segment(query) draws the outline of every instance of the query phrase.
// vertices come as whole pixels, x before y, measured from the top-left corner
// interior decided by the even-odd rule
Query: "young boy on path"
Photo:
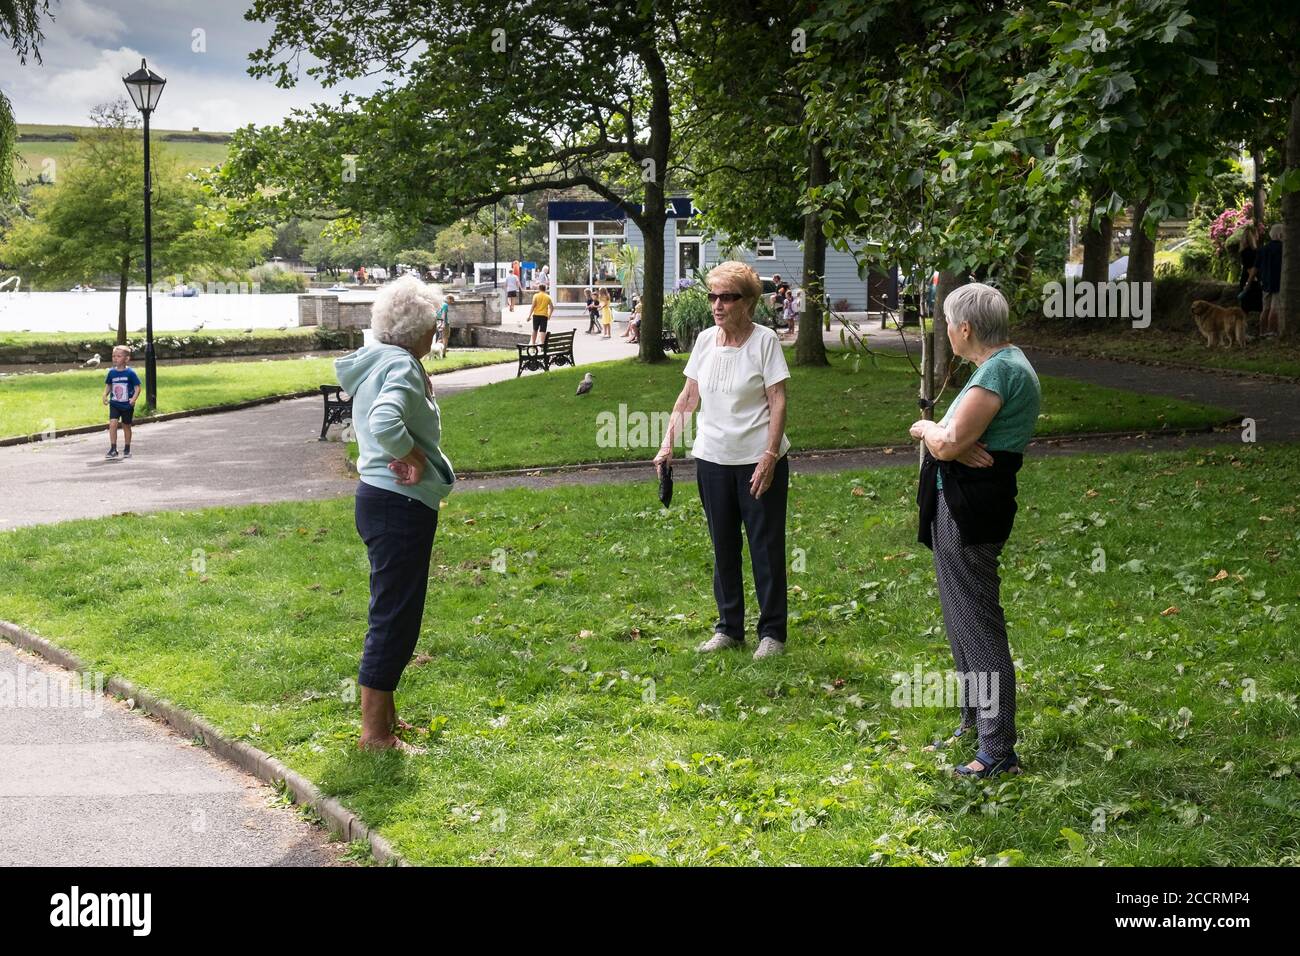
[[[109,406],[109,429],[110,447],[105,459],[118,459],[117,440],[117,430],[120,421],[124,431],[123,458],[131,458],[132,423],[134,408],[141,391],[140,379],[134,370],[127,366],[131,353],[129,348],[123,345],[114,346],[112,354],[113,367],[107,374],[102,402]]]

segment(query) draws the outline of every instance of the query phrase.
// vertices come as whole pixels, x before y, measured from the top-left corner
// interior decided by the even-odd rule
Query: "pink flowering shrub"
[[[1224,255],[1225,246],[1232,236],[1247,226],[1251,224],[1253,217],[1253,203],[1248,201],[1239,209],[1227,208],[1210,225],[1210,236],[1216,255]]]

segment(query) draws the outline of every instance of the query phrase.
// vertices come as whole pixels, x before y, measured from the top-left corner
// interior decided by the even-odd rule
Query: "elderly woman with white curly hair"
[[[1037,421],[1042,394],[1037,375],[1022,351],[1009,342],[1008,304],[1001,292],[990,286],[974,282],[954,290],[942,305],[953,353],[978,367],[939,422],[918,420],[909,432],[926,446],[917,498],[920,509],[919,541],[931,547],[944,623],[963,694],[960,725],[947,740],[939,740],[926,749],[937,749],[977,733],[979,746],[974,760],[955,769],[959,775],[984,778],[1021,771],[1015,748],[1015,679],[1000,592],[999,556],[1011,530],[1017,508],[1017,475]]]
[[[431,350],[443,294],[410,274],[383,287],[372,306],[371,325],[375,342],[334,362],[339,383],[353,398],[353,424],[359,448],[355,525],[367,549],[370,567],[369,625],[362,655],[358,681],[361,688],[362,723],[361,748],[417,750],[398,738],[394,693],[402,673],[413,653],[421,628],[433,542],[441,503],[456,482],[452,466],[440,448],[441,424],[431,382],[420,361]]]

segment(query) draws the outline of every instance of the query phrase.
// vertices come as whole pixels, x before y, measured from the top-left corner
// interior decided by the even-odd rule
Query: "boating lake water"
[[[234,331],[250,328],[274,328],[298,325],[298,294],[206,293],[191,297],[174,297],[155,293],[153,299],[153,321],[155,332],[191,330],[202,321],[205,331],[228,329]],[[96,333],[116,332],[119,298],[117,290],[98,290],[94,292],[0,292],[0,332],[51,332],[66,331]],[[130,333],[143,332],[145,325],[145,296],[143,290],[127,292],[127,328]],[[341,301],[362,301],[373,298],[373,292],[329,293],[340,296]]]

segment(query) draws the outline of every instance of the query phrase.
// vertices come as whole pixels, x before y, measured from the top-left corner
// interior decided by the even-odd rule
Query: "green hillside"
[[[21,182],[40,176],[46,159],[53,159],[59,167],[68,162],[75,146],[75,135],[81,130],[89,128],[69,125],[18,124],[18,139],[14,169],[15,178]],[[163,143],[179,156],[181,163],[188,169],[196,169],[217,164],[224,160],[231,133],[226,132],[159,129],[152,129],[155,144]]]

